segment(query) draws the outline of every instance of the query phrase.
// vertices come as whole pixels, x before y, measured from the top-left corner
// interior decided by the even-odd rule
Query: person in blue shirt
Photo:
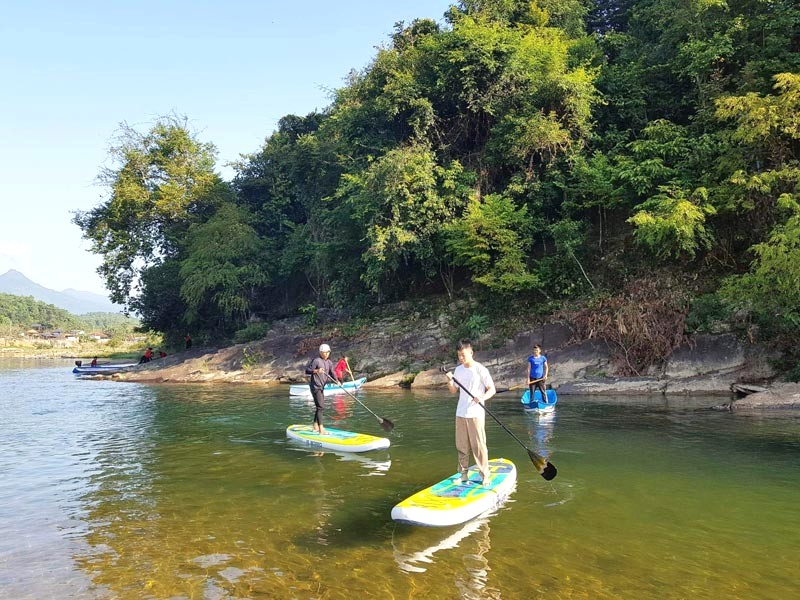
[[[549,373],[549,367],[546,356],[541,353],[541,348],[538,344],[533,346],[533,354],[527,357],[528,367],[527,372],[528,378],[527,378],[530,396],[530,402],[533,402],[535,395],[535,391],[538,387],[542,396],[542,402],[546,403],[548,401],[547,397],[545,384]]]

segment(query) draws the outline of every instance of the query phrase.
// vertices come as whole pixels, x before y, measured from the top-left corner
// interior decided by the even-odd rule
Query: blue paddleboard
[[[536,388],[534,395],[534,402],[530,402],[530,391],[525,391],[520,400],[523,406],[526,411],[544,413],[550,412],[554,411],[558,399],[556,391],[552,389],[546,389],[547,400],[545,403],[542,399],[541,391]]]

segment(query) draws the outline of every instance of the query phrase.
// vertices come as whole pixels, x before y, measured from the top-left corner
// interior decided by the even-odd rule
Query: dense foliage
[[[229,338],[252,319],[297,313],[301,307],[346,307],[353,310],[428,294],[454,295],[467,288],[491,302],[522,305],[609,294],[655,270],[677,266],[707,282],[693,293],[719,293],[720,302],[774,315],[797,330],[800,153],[800,6],[793,0],[465,0],[452,6],[441,23],[426,19],[397,24],[390,41],[364,70],[352,73],[324,112],[284,117],[259,150],[242,158],[233,181],[224,183],[214,171],[214,146],[199,141],[178,118],[168,116],[143,135],[126,127],[112,151],[118,166],[101,174],[111,193],[105,203],[75,219],[104,261],[102,270],[115,301],[127,301],[149,327],[175,334],[188,327],[204,336]]]
[[[45,331],[58,329],[63,331],[70,330],[101,331],[110,335],[120,333],[130,333],[138,323],[135,319],[120,314],[100,312],[88,313],[78,316],[56,306],[39,301],[30,296],[21,296],[10,294],[0,293],[0,334],[4,335],[35,327]]]
[[[50,304],[34,300],[31,296],[19,296],[10,294],[0,293],[0,324],[10,327],[27,329],[35,325],[47,328],[78,329],[82,327],[82,323],[79,318],[65,310]]]

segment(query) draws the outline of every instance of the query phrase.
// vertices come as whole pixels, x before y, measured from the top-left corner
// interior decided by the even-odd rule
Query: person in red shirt
[[[334,369],[336,376],[339,381],[344,381],[343,376],[345,372],[349,373],[352,379],[354,379],[353,374],[349,366],[348,357],[344,354],[337,363]]]
[[[139,363],[140,364],[146,363],[151,361],[153,356],[153,352],[152,347],[148,347],[143,355],[140,360]]]
[[[90,364],[91,367],[97,367],[98,365],[98,358],[96,357],[94,357]]]

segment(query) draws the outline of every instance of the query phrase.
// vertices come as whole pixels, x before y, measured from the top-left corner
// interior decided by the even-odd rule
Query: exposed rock
[[[402,384],[409,378],[409,374],[404,371],[399,371],[399,372],[366,382],[362,387],[367,388],[389,388],[398,387]]]
[[[665,381],[649,377],[631,378],[588,377],[559,385],[557,389],[559,395],[591,394],[606,395],[629,395],[660,394],[664,393],[666,385]]]
[[[730,377],[723,376],[715,374],[679,379],[666,379],[663,393],[668,394],[697,395],[730,395],[731,391],[731,382]]]
[[[678,348],[673,352],[666,365],[665,376],[674,379],[687,379],[711,373],[720,374],[733,372],[744,367],[745,363],[745,354],[743,346],[735,336],[731,334],[714,335],[701,334],[692,336],[689,345]]]
[[[754,393],[764,392],[768,390],[768,388],[759,385],[742,383],[736,383],[731,386],[731,390],[735,393],[739,394],[743,396],[748,395]]]
[[[765,391],[751,394],[740,399],[733,401],[730,405],[730,409],[736,412],[766,409],[800,409],[800,384],[796,383],[780,383],[774,385]]]
[[[440,387],[447,384],[446,376],[437,368],[431,369],[418,373],[411,384],[411,388]]]
[[[333,324],[311,331],[302,319],[288,319],[273,323],[267,336],[261,340],[220,349],[197,348],[148,363],[113,377],[121,380],[151,382],[219,382],[281,384],[306,382],[305,368],[309,360],[317,355],[317,346],[324,341],[332,346],[334,361],[344,354],[348,354],[355,376],[368,376],[367,388],[394,388],[412,379],[411,388],[443,387],[447,380],[439,370],[440,364],[452,369],[456,364],[456,355],[449,318],[414,308],[415,312],[393,314],[347,336],[345,324]],[[523,331],[503,341],[488,335],[476,343],[476,359],[488,367],[497,387],[525,388],[527,358],[534,344],[541,344],[550,364],[549,383],[562,394],[638,395],[643,394],[730,394],[732,384],[762,382],[774,376],[770,362],[770,355],[761,348],[743,343],[731,334],[694,336],[690,344],[675,351],[664,368],[652,368],[645,376],[628,378],[611,377],[613,366],[607,345],[598,339],[571,344],[572,331],[564,325],[555,323]]]

